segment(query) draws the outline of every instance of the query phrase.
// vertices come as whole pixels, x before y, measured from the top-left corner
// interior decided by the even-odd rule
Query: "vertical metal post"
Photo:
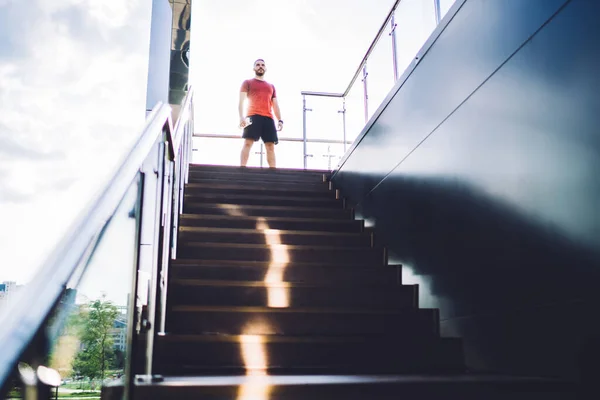
[[[365,119],[365,123],[367,123],[369,118],[368,109],[368,96],[367,77],[368,75],[366,62],[363,68],[363,77],[362,82],[363,80],[364,96],[364,105]]]
[[[306,95],[303,95],[303,164],[305,171],[307,168],[307,134],[306,113],[308,111],[312,111],[312,109],[308,109],[306,106]]]
[[[392,39],[392,48],[394,80],[395,83],[398,79],[398,73],[399,75],[398,68],[397,56],[396,37],[396,29],[397,25],[395,22],[395,12],[393,12],[391,18],[391,30],[390,35]]]
[[[260,146],[260,168],[263,168],[263,152],[264,154],[263,148],[263,144],[261,141]]]
[[[434,1],[435,17],[436,21],[436,25],[440,25],[439,24],[441,20],[441,11],[440,0],[432,0]]]
[[[346,110],[345,103],[346,105],[345,98],[344,96],[343,101],[343,109],[337,112],[342,114],[343,130],[343,143],[344,153],[346,152],[346,148],[347,146],[346,141],[347,143],[346,136]]]

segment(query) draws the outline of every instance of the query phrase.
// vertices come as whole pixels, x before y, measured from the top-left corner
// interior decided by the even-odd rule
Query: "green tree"
[[[90,379],[99,378],[104,379],[106,370],[108,369],[114,356],[113,341],[111,334],[115,320],[118,315],[118,309],[109,301],[103,299],[90,302],[87,307],[84,320],[83,332],[81,339],[82,350],[77,354],[73,366],[75,374],[87,377]]]

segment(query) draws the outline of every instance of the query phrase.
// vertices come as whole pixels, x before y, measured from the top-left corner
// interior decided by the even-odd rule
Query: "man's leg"
[[[275,144],[271,142],[272,143],[265,143],[266,152],[267,156],[267,161],[269,165],[270,168],[276,168],[276,161],[275,152],[274,147],[275,149]]]
[[[241,167],[245,167],[248,161],[250,151],[254,143],[254,139],[245,139],[243,147],[241,153]]]

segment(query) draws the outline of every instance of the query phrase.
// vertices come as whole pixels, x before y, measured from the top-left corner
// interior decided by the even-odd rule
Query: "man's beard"
[[[265,72],[263,71],[257,71],[255,72],[256,76],[258,76],[262,77],[263,76]]]

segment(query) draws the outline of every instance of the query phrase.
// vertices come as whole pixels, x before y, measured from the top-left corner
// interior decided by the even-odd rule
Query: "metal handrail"
[[[307,113],[313,110],[306,107],[306,97],[309,96],[339,98],[343,99],[343,108],[337,112],[342,114],[344,153],[346,150],[346,136],[347,132],[346,121],[346,98],[354,86],[359,76],[362,72],[364,111],[364,116],[365,126],[370,120],[369,112],[368,81],[367,63],[372,53],[379,42],[389,23],[391,27],[390,35],[392,39],[392,59],[394,82],[397,82],[400,78],[398,67],[396,35],[396,25],[395,13],[402,0],[396,0],[387,15],[385,19],[362,59],[348,85],[343,93],[332,92],[300,91],[303,98],[303,134],[306,150],[307,126]],[[441,19],[441,11],[440,0],[431,0],[434,4],[434,8],[436,25],[440,25]]]
[[[306,95],[318,97],[335,97],[340,98],[345,97],[344,93],[340,93],[322,92],[306,91],[302,91],[301,93],[302,95]]]
[[[171,151],[169,159],[173,160],[177,149],[185,133],[179,126],[180,117],[174,131],[171,117],[172,107],[159,102],[147,117],[139,138],[105,185],[105,188],[76,219],[62,239],[36,272],[35,278],[25,286],[19,294],[19,300],[8,307],[0,318],[0,387],[4,385],[16,365],[39,335],[43,335],[42,341],[47,345],[54,340],[58,332],[45,332],[43,328],[59,303],[67,288],[74,278],[78,281],[83,276],[91,255],[112,219],[122,200],[140,172],[141,167],[162,135],[165,135]],[[182,117],[186,117],[193,94],[191,87],[182,109]]]
[[[349,93],[359,76],[363,72],[363,68],[367,61],[369,57],[378,43],[386,28],[393,16],[395,11],[401,2],[403,0],[396,0],[387,15],[385,20],[379,29],[376,35],[364,56],[350,82],[347,87],[343,93],[334,93],[320,92],[302,91],[302,95],[318,96],[333,97],[346,97]]]

